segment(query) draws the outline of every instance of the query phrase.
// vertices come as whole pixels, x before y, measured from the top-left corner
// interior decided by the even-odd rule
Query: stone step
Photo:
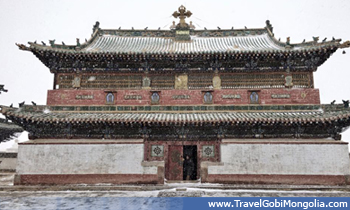
[[[12,176],[16,173],[13,172],[0,172],[0,177]]]
[[[14,181],[14,177],[15,173],[9,173],[3,172],[1,173],[0,174],[0,186],[9,185],[13,185]]]
[[[200,183],[200,181],[198,180],[167,180],[166,183],[169,184],[178,184],[176,183],[181,184],[189,184]]]

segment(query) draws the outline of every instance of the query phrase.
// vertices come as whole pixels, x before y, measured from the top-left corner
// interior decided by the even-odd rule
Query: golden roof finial
[[[184,28],[188,27],[188,25],[185,21],[186,16],[187,17],[189,17],[193,14],[188,10],[186,12],[186,6],[185,8],[182,4],[178,9],[178,11],[175,11],[172,15],[174,16],[172,17],[178,18],[179,16],[180,21],[178,25],[180,28]]]

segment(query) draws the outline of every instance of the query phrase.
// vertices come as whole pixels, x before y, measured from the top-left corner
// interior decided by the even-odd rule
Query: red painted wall
[[[249,104],[250,102],[249,98],[251,91],[257,91],[259,95],[259,104],[320,104],[319,89],[268,89],[256,90],[240,89],[234,90],[222,89],[220,90],[213,90],[213,104],[217,105],[242,104]],[[103,90],[89,90],[60,89],[56,90],[48,90],[47,105],[106,105],[105,97],[108,93]],[[203,104],[203,94],[205,93],[200,90],[162,90],[159,92],[160,98],[159,105],[198,105]],[[151,105],[151,101],[150,99],[152,92],[149,90],[118,90],[114,92],[115,97],[113,105]],[[272,98],[271,94],[286,94],[290,95],[290,98]],[[127,100],[123,97],[127,95],[137,95],[143,97],[140,99],[131,99]],[[191,97],[187,99],[174,99],[173,95],[188,95]],[[240,98],[228,99],[224,99],[222,95],[240,95]],[[83,97],[83,99],[78,97]]]

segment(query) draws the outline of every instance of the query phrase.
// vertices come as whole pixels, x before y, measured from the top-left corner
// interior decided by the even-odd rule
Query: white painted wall
[[[0,158],[0,170],[15,170],[16,168],[17,162],[17,158]]]
[[[19,145],[17,172],[19,174],[157,174],[157,167],[145,167],[141,166],[144,154],[144,144],[53,144],[41,145],[29,144],[27,145]]]
[[[211,174],[290,174],[319,175],[345,175],[349,174],[349,161],[348,146],[344,144],[263,144],[221,144],[221,161],[225,165],[221,166],[208,166],[208,173]]]

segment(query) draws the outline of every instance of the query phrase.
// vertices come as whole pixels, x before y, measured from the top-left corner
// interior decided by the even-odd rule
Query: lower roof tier
[[[246,110],[224,111],[168,111],[154,112],[126,111],[118,112],[96,111],[92,112],[86,111],[50,111],[51,107],[42,107],[38,109],[35,107],[27,106],[22,109],[2,107],[2,112],[5,116],[31,133],[36,138],[133,138],[148,137],[156,139],[169,138],[180,138],[180,136],[193,139],[200,138],[208,139],[228,137],[242,138],[263,137],[270,138],[301,137],[309,138],[330,137],[338,139],[341,132],[350,125],[350,108],[345,108],[341,105],[322,105],[320,106],[312,106],[312,109],[296,110]]]
[[[16,133],[22,132],[23,130],[24,129],[15,124],[4,119],[0,119],[0,143],[6,141],[10,140],[12,136]]]
[[[181,124],[224,123],[266,123],[270,124],[281,123],[323,123],[327,122],[329,123],[340,120],[345,120],[350,119],[350,108],[339,108],[343,105],[326,106],[322,105],[312,105],[313,108],[319,107],[318,109],[300,110],[273,110],[270,108],[277,108],[280,106],[268,106],[270,110],[252,110],[254,109],[245,110],[249,106],[242,106],[241,110],[236,105],[236,110],[226,110],[230,107],[224,107],[220,110],[209,109],[194,111],[185,110],[171,111],[161,110],[139,111],[81,111],[50,111],[50,106],[42,106],[43,111],[28,111],[33,106],[26,106],[26,109],[19,108],[12,108],[2,107],[2,112],[5,116],[19,118],[35,122],[62,123],[131,123],[150,124],[154,123],[167,124]],[[58,110],[59,105],[52,108]],[[296,106],[302,108],[302,106]]]

